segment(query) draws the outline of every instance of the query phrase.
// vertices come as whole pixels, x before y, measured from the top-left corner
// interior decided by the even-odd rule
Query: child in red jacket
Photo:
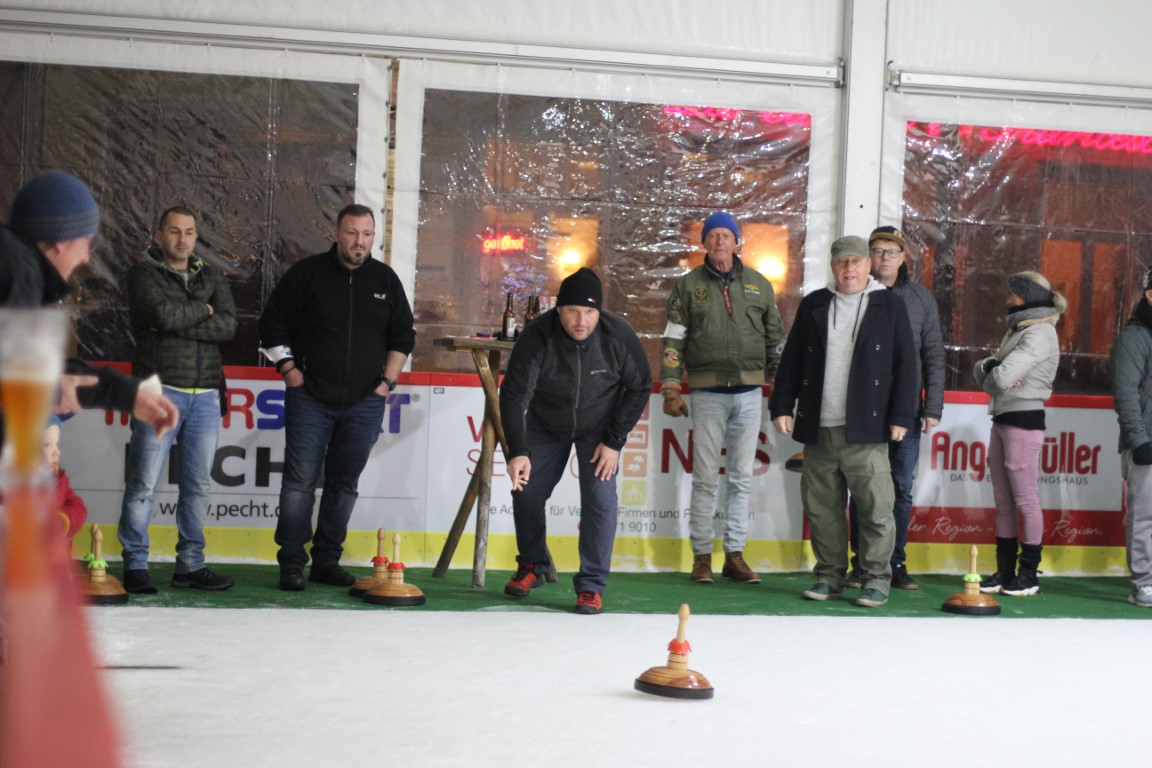
[[[53,506],[54,517],[58,520],[60,530],[68,542],[70,552],[72,539],[83,525],[87,517],[87,509],[83,500],[73,491],[66,473],[59,465],[60,452],[59,445],[61,430],[61,420],[53,415],[44,431],[43,446],[43,457],[45,464],[51,468],[56,480],[56,490]]]

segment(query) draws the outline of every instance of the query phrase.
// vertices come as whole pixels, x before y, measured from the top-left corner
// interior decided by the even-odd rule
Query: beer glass
[[[8,470],[26,478],[36,471],[42,460],[42,434],[54,402],[61,377],[65,342],[70,323],[68,315],[60,309],[0,309],[0,404],[4,419],[4,458]]]

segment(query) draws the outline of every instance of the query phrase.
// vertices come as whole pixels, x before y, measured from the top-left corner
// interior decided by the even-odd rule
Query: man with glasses
[[[929,290],[910,279],[906,259],[906,242],[902,232],[893,226],[880,226],[872,232],[868,242],[872,276],[903,300],[909,316],[917,355],[919,379],[916,389],[919,394],[917,418],[902,440],[889,442],[889,457],[895,493],[893,512],[896,529],[896,540],[891,559],[893,588],[913,590],[920,586],[907,572],[905,551],[912,506],[912,491],[921,433],[926,434],[939,424],[942,415],[944,384],[944,350],[937,303]],[[844,586],[859,589],[862,585],[858,558],[859,526],[857,505],[853,499],[849,508],[850,523],[851,571]]]

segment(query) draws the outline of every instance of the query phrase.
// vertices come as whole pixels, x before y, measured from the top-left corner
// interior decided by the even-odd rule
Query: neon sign
[[[743,115],[743,110],[728,108],[692,106],[667,105],[662,108],[663,114],[667,116],[687,117],[713,121],[736,121]],[[762,111],[757,114],[762,123],[770,125],[777,125],[811,127],[811,114],[801,113]]]
[[[1145,136],[1077,131],[1030,129],[1009,127],[1001,128],[958,125],[957,130],[960,138],[973,139],[987,143],[1018,143],[1026,146],[1077,147],[1096,150],[1146,155],[1152,155],[1152,136]],[[942,123],[923,124],[923,131],[930,137],[938,138],[943,134]],[[908,127],[921,125],[913,122]]]
[[[523,234],[488,232],[483,236],[482,245],[483,253],[487,255],[498,252],[512,252],[521,253],[527,251],[527,236]]]

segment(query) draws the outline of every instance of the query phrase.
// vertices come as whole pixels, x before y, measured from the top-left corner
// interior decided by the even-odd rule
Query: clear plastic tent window
[[[432,345],[437,336],[495,333],[510,293],[521,316],[531,296],[554,297],[561,279],[582,265],[595,269],[604,280],[606,309],[625,315],[641,337],[655,370],[658,365],[660,337],[666,323],[665,304],[675,280],[702,260],[700,222],[713,210],[728,210],[737,217],[743,230],[743,258],[773,281],[785,322],[789,323],[801,296],[812,119],[809,114],[429,89],[425,94],[415,308],[420,331],[413,364],[416,371],[470,371],[470,360]]]
[[[77,273],[69,301],[77,316],[78,354],[86,359],[124,361],[132,359],[133,342],[122,283],[129,267],[144,255],[163,209],[180,203],[198,212],[199,257],[227,271],[238,310],[239,328],[235,338],[222,347],[225,365],[259,365],[257,323],[264,301],[287,266],[302,257],[329,248],[336,212],[354,198],[359,94],[356,84],[109,68],[0,62],[0,214],[5,216],[21,183],[51,167],[68,170],[90,184],[102,207],[102,229],[89,267]]]
[[[948,358],[947,390],[973,390],[972,363],[997,347],[1006,329],[1007,275],[1029,269],[1044,274],[1069,303],[1057,327],[1063,355],[1055,388],[1058,394],[1110,394],[1108,355],[1117,332],[1125,324],[1139,295],[1152,250],[1152,137],[1081,131],[909,122],[906,129],[903,214],[914,275],[932,290],[939,303]]]

